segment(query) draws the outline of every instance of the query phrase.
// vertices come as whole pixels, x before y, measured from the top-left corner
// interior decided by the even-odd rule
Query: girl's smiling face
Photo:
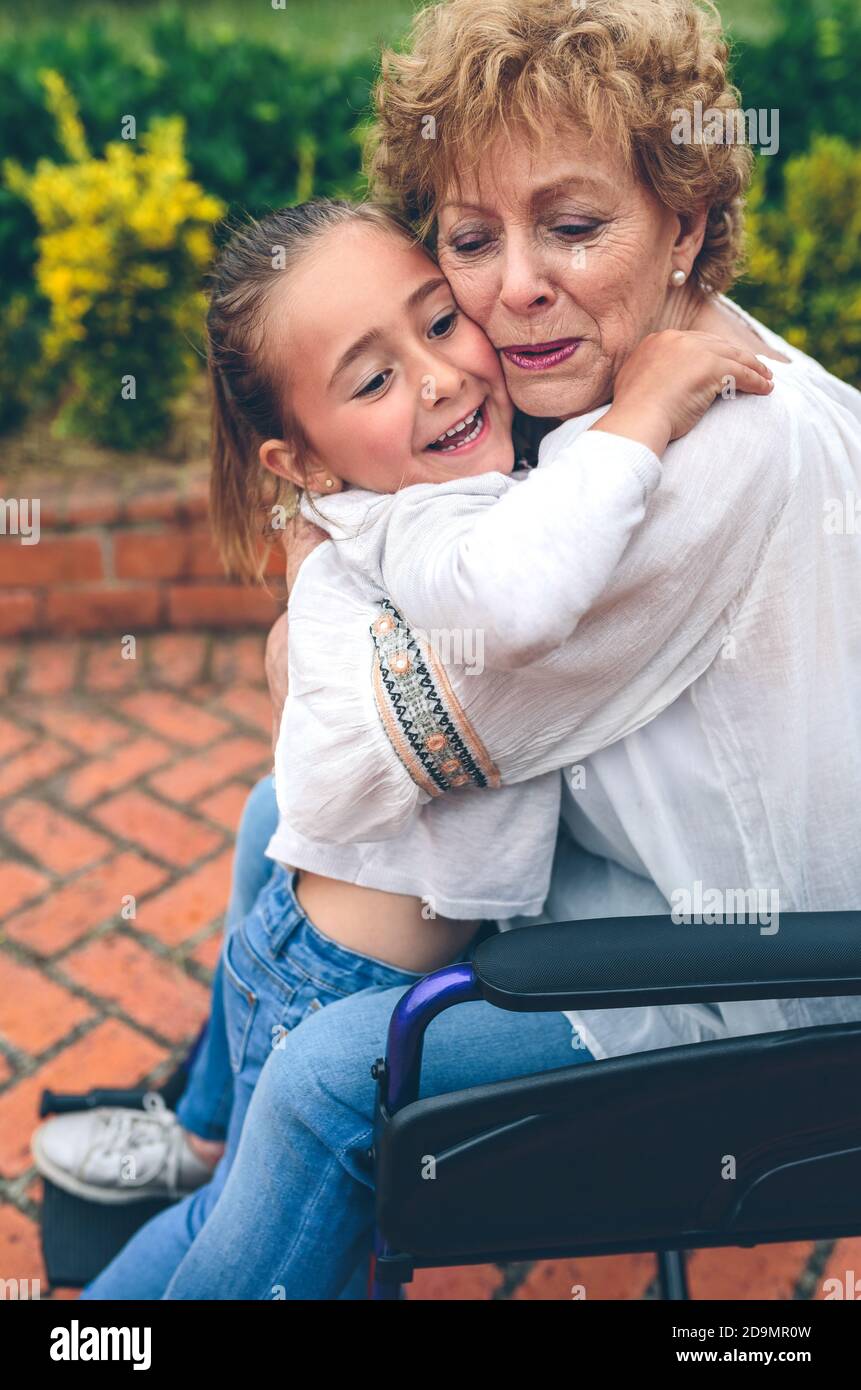
[[[447,281],[426,253],[395,232],[361,223],[327,231],[272,299],[266,330],[275,362],[283,363],[286,399],[310,446],[311,459],[300,460],[287,441],[271,440],[260,446],[262,464],[317,493],[329,493],[346,484],[388,494],[410,484],[438,482],[493,471],[510,473],[515,458],[510,434],[513,412],[497,354],[482,330],[459,311]]]

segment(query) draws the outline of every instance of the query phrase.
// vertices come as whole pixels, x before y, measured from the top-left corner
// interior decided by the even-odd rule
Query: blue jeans
[[[84,1294],[86,1298],[145,1298],[160,1295],[178,1260],[178,1253],[187,1249],[214,1208],[234,1159],[248,1106],[263,1065],[273,1050],[284,1048],[290,1031],[318,1010],[364,989],[403,991],[423,977],[421,973],[404,971],[347,949],[321,933],[305,916],[294,895],[295,876],[277,865],[248,916],[225,939],[222,958],[225,1036],[234,1089],[224,1152],[209,1184],[147,1222]]]
[[[224,1140],[227,1133],[233,1097],[233,1076],[229,1060],[224,1015],[223,966],[220,955],[213,981],[209,1021],[191,1067],[186,1089],[177,1107],[177,1115],[184,1128],[205,1139]],[[276,862],[265,857],[265,848],[277,825],[278,815],[273,778],[269,775],[260,780],[249,795],[240,821],[233,858],[231,895],[225,919],[225,937],[229,935],[251,911],[260,892],[269,880]]]
[[[315,992],[303,984],[297,1005],[302,1018],[286,1033],[276,1011],[266,1018],[273,1039],[254,1091],[237,1084],[226,1153],[211,1184],[150,1221],[81,1296],[93,1299],[336,1299],[369,1256],[373,1225],[373,1185],[366,1154],[372,1138],[374,1093],[369,1064],[384,1053],[389,1017],[405,986],[385,987],[380,980],[324,1008],[314,1009]],[[593,1060],[561,1013],[511,1014],[484,1003],[466,1003],[439,1016],[427,1032],[421,1094],[428,1095]],[[237,979],[251,966],[244,953],[228,957]],[[237,858],[252,854],[248,839],[237,847]],[[262,857],[266,840],[259,841],[256,852]]]
[[[372,1176],[366,1156],[372,1137],[374,1088],[369,1061],[384,1053],[388,1019],[403,990],[366,990],[307,1017],[268,1058],[249,1107],[237,1155],[218,1202],[165,1289],[166,1299],[335,1299],[357,1264],[368,1257],[372,1239],[374,1200]],[[585,1048],[572,1048],[572,1027],[561,1014],[511,1014],[479,1001],[455,1007],[436,1018],[427,1032],[421,1094],[430,1095],[592,1060]]]

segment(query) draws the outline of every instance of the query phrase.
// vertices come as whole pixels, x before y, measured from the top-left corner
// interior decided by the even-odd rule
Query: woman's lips
[[[553,367],[573,355],[582,340],[574,338],[568,338],[546,343],[506,346],[501,349],[503,355],[517,367],[527,370],[545,370]]]

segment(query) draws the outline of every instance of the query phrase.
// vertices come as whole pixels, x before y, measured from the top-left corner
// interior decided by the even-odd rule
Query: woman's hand
[[[668,330],[647,335],[636,347],[616,377],[613,406],[592,428],[622,435],[646,444],[659,456],[670,441],[683,436],[699,421],[719,394],[730,398],[738,391],[766,395],[773,389],[772,372],[754,353],[730,340],[705,332]]]
[[[266,642],[264,664],[272,706],[273,721],[272,744],[274,752],[280,730],[281,717],[288,692],[288,615],[285,610],[275,622],[269,632]]]
[[[286,583],[288,598],[295,581],[301,564],[320,543],[328,539],[327,533],[321,528],[306,520],[302,513],[297,513],[287,524],[284,530],[282,540],[286,556]]]
[[[265,652],[265,669],[273,710],[273,750],[277,742],[283,708],[288,692],[288,615],[285,611],[276,621],[268,635]],[[288,598],[302,563],[317,545],[328,538],[324,531],[297,514],[288,524],[283,535],[283,543],[286,554],[286,566],[285,575]]]

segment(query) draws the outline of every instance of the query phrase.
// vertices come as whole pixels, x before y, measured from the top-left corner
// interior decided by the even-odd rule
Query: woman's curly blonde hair
[[[742,248],[742,205],[752,166],[752,150],[744,143],[674,143],[670,135],[679,109],[692,112],[697,100],[705,110],[739,111],[739,95],[728,78],[728,48],[715,7],[688,0],[445,0],[418,13],[405,52],[385,51],[375,94],[377,118],[369,144],[368,171],[374,193],[394,202],[425,237],[431,232],[441,196],[466,172],[470,155],[476,164],[492,140],[515,122],[523,122],[541,138],[575,123],[618,150],[662,203],[682,215],[705,203],[709,210],[705,239],[694,268],[702,288],[719,293],[728,288],[738,272]]]

